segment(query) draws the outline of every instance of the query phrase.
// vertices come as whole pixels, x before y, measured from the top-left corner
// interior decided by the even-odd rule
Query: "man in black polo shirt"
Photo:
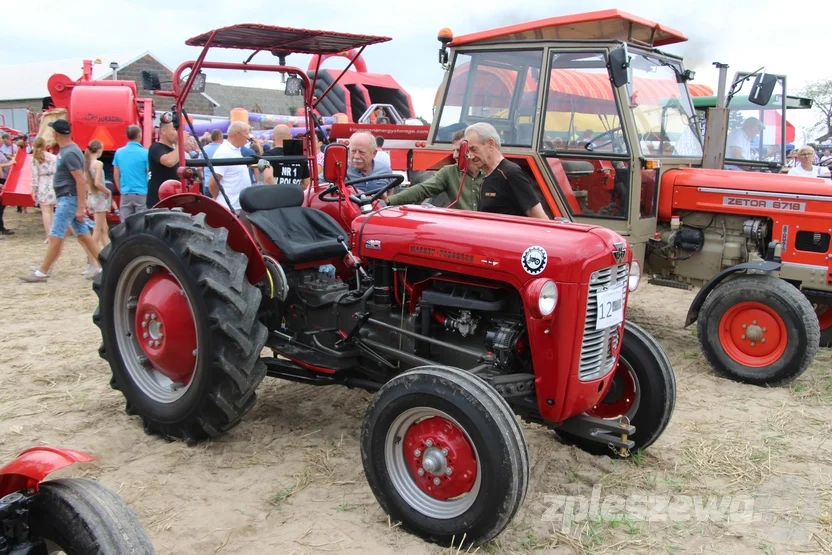
[[[534,190],[534,186],[519,166],[503,157],[500,150],[501,144],[499,134],[491,124],[480,122],[466,128],[465,137],[468,142],[470,159],[480,166],[486,174],[481,186],[480,201],[480,211],[510,215],[526,216],[549,220]]]

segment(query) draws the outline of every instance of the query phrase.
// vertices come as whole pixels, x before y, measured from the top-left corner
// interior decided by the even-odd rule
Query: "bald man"
[[[346,175],[346,180],[350,180],[377,175],[393,173],[390,165],[381,160],[375,160],[377,145],[375,137],[369,132],[360,131],[353,134],[349,140],[349,164]],[[359,192],[375,191],[388,185],[389,180],[374,180],[356,184],[355,187]]]
[[[271,162],[274,172],[274,176],[276,184],[289,184],[298,186],[305,190],[310,185],[310,174],[309,163],[289,162]],[[279,124],[274,127],[272,135],[272,139],[274,147],[264,152],[264,156],[280,156],[284,155],[284,141],[292,141],[293,139],[290,128],[287,125]]]
[[[252,179],[248,168],[245,164],[229,166],[216,166],[214,169],[231,204],[230,208],[226,203],[225,199],[219,192],[219,187],[216,180],[212,174],[209,184],[209,191],[213,198],[239,216],[242,208],[239,203],[239,197],[242,190],[252,185]],[[251,128],[247,122],[235,121],[228,126],[227,138],[216,150],[212,158],[219,159],[242,158],[243,154],[241,149],[247,143]]]

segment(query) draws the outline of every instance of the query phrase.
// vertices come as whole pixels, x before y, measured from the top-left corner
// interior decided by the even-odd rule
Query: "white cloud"
[[[827,20],[808,13],[792,14],[788,4],[773,0],[727,2],[723,0],[704,0],[682,3],[659,0],[584,0],[579,4],[554,3],[549,0],[526,0],[521,3],[507,3],[503,0],[469,0],[457,2],[435,0],[401,3],[355,0],[348,2],[313,0],[302,2],[275,2],[271,0],[249,0],[244,3],[210,0],[197,3],[183,3],[166,0],[127,0],[59,2],[55,0],[33,0],[7,3],[3,11],[3,40],[0,44],[0,55],[6,64],[45,61],[79,56],[93,58],[111,51],[151,51],[172,67],[197,55],[199,49],[183,45],[186,39],[216,27],[246,22],[388,36],[394,39],[389,43],[368,47],[363,55],[371,71],[390,74],[420,102],[417,110],[425,118],[443,74],[437,62],[437,30],[448,26],[458,35],[535,19],[585,11],[615,8],[673,27],[689,37],[689,42],[665,50],[685,55],[688,67],[697,70],[696,82],[716,88],[716,71],[710,64],[716,61],[730,64],[731,70],[751,71],[765,65],[768,71],[788,75],[791,94],[808,81],[824,76],[822,58],[814,54],[816,45],[828,35]],[[244,52],[212,50],[211,59],[227,61],[244,59]],[[288,61],[305,69],[308,56],[290,56]],[[809,114],[793,112],[793,122],[804,122]],[[259,54],[257,61],[269,60],[269,54]],[[340,67],[334,60],[325,67]]]

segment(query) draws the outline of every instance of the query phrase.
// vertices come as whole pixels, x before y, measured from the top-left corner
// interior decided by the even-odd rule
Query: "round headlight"
[[[628,281],[628,288],[630,292],[634,292],[638,287],[640,283],[641,275],[641,268],[639,263],[634,259],[631,263],[629,272]]]
[[[540,291],[538,302],[540,313],[544,316],[551,314],[554,310],[557,304],[558,296],[558,291],[556,285],[553,281],[547,281],[543,286]]]

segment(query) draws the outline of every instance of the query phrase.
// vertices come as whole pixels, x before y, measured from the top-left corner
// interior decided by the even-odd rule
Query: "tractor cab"
[[[539,197],[550,216],[563,216],[582,223],[599,224],[629,237],[631,243],[641,249],[656,230],[660,171],[675,167],[700,166],[703,159],[703,138],[690,95],[713,94],[708,87],[688,84],[694,77],[678,57],[663,52],[657,48],[687,40],[679,31],[615,10],[544,19],[453,38],[446,31],[441,37],[440,61],[448,60],[429,140],[435,149],[449,145],[453,132],[476,122],[489,122],[501,133],[503,154],[526,169],[532,179],[540,184]],[[414,168],[420,163],[420,153],[414,153]]]
[[[714,133],[713,139],[718,142],[714,150],[724,154],[723,167],[736,168],[748,171],[773,172],[783,171],[788,162],[788,147],[795,142],[795,128],[787,119],[788,111],[812,109],[813,99],[787,94],[787,80],[785,75],[769,75],[774,87],[767,103],[754,103],[747,94],[752,83],[761,72],[736,72],[724,102],[727,112],[726,127],[719,127],[720,133]],[[703,137],[706,137],[707,122],[712,111],[719,106],[720,96],[694,96],[693,101]],[[727,66],[716,64],[722,72]],[[757,121],[761,123],[762,127],[750,125]]]

